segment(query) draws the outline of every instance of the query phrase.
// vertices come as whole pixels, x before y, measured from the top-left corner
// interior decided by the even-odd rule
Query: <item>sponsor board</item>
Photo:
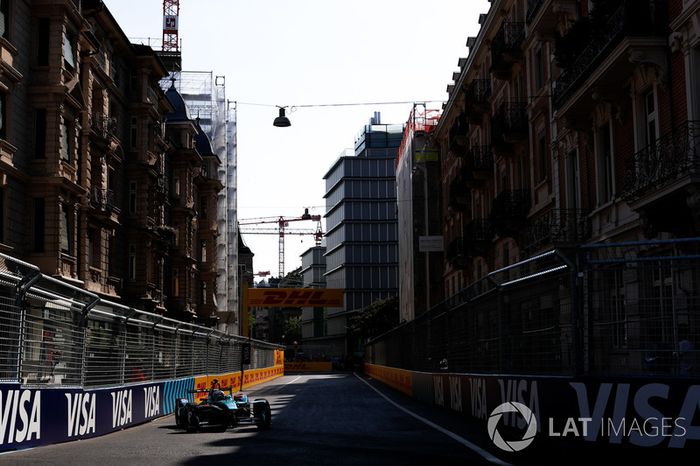
[[[296,372],[319,371],[332,371],[332,363],[329,361],[294,361],[290,362],[285,362],[285,372]]]
[[[467,417],[487,423],[491,421],[491,438],[504,428],[503,443],[513,446],[515,442],[554,444],[565,440],[568,445],[620,445],[628,447],[685,448],[700,448],[700,384],[693,384],[691,380],[664,380],[621,378],[526,377],[412,372],[378,365],[365,364],[365,373],[411,396],[460,413]],[[415,383],[399,382],[406,372]],[[505,438],[510,428],[512,438]],[[534,437],[530,437],[529,431],[534,431]]]
[[[312,289],[290,288],[251,288],[247,290],[247,306],[256,307],[280,308],[285,307],[342,307],[344,304],[344,289]]]
[[[91,390],[48,388],[43,389],[23,388],[16,384],[0,384],[0,450],[8,450],[97,436],[147,421],[163,415],[162,404],[163,382],[125,387]]]
[[[412,395],[412,371],[365,363],[364,366],[364,370],[366,374],[408,395]]]

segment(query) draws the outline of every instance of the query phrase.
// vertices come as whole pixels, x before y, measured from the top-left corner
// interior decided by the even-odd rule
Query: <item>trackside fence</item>
[[[583,245],[575,248],[550,251],[493,272],[422,315],[367,343],[365,359],[367,363],[415,371],[494,374],[651,376],[658,375],[677,377],[697,376],[700,372],[700,238]]]
[[[230,373],[241,369],[241,349],[243,344],[251,343],[251,364],[245,366],[245,370],[275,366],[275,351],[281,347],[264,342],[225,334],[213,329],[171,319],[105,300],[92,293],[40,273],[37,267],[0,253],[0,383],[18,382],[24,386],[92,388],[175,379],[210,374]]]

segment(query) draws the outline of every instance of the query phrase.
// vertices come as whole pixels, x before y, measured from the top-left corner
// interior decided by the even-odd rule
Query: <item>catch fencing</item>
[[[37,267],[0,253],[0,382],[18,382],[26,386],[101,387],[181,378],[199,375],[241,371],[242,346],[251,344],[251,363],[244,366],[245,370],[275,366],[275,350],[282,349],[277,345],[225,334],[214,329],[175,320],[102,299],[92,293],[40,273]]]
[[[700,238],[585,245],[565,250],[554,250],[495,271],[416,318],[370,341],[366,346],[365,362],[398,368],[429,372],[560,375],[659,375],[685,377],[699,374],[700,354],[696,346],[700,341]]]

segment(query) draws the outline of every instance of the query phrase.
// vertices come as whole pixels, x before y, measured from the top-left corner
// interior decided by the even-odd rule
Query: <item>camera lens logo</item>
[[[528,447],[532,442],[537,432],[537,421],[532,411],[524,404],[517,402],[506,402],[496,407],[492,412],[488,420],[487,427],[489,436],[494,444],[499,448],[505,451],[514,452],[520,451]],[[511,413],[509,412],[519,413],[525,420],[527,424],[526,432],[521,440],[505,441],[497,429],[498,424],[504,413]]]

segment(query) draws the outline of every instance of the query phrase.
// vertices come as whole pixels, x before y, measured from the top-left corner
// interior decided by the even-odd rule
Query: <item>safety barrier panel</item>
[[[40,273],[37,267],[0,253],[0,451],[93,437],[135,425],[173,412],[175,397],[186,397],[193,388],[212,388],[216,379],[223,387],[240,387],[242,375],[245,389],[284,375],[284,351],[277,345],[222,333],[214,329],[178,321],[102,299],[92,293]],[[251,364],[242,364],[242,345],[251,345]]]
[[[540,444],[550,445],[565,442],[567,447],[586,446],[656,447],[675,449],[700,447],[700,383],[693,378],[653,379],[648,378],[572,377],[419,372],[366,363],[363,370],[373,378],[421,401],[457,412],[472,420],[482,423],[487,433],[487,421],[494,416],[494,410],[502,404],[514,402],[524,404],[532,412],[537,425],[535,437]],[[506,428],[524,428],[525,419],[515,412],[506,411],[501,421]]]

